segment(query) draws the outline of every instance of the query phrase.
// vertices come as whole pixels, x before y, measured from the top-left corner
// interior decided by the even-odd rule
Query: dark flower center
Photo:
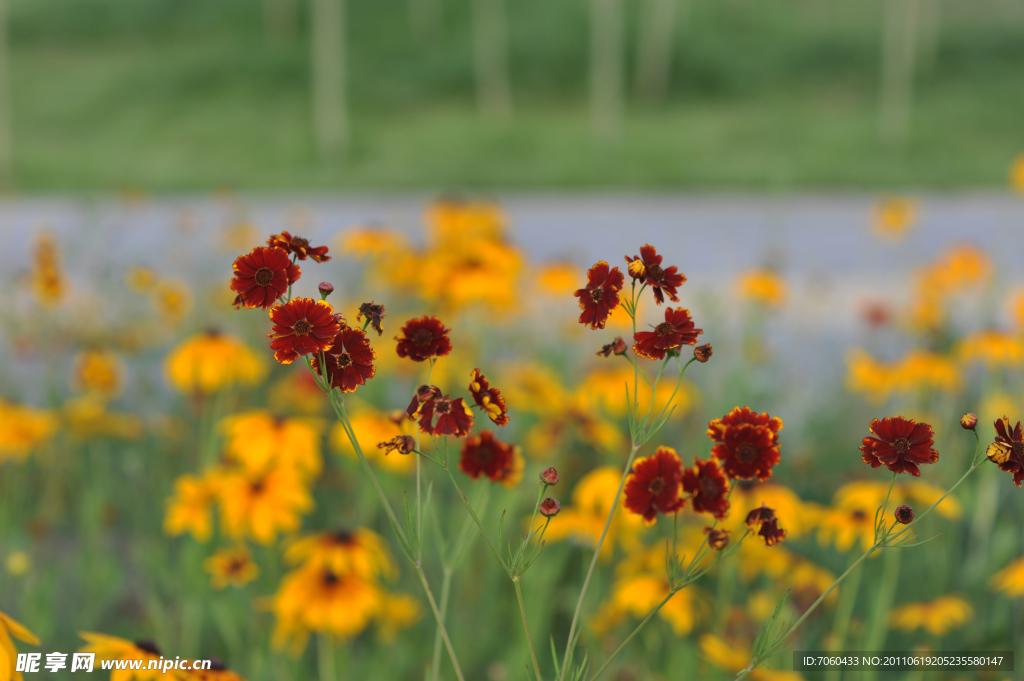
[[[253,494],[260,494],[264,490],[265,484],[263,480],[258,480],[250,483],[250,489]]]
[[[1020,458],[1024,455],[1024,442],[1013,442],[1011,447],[1013,456]]]
[[[256,284],[262,286],[267,286],[272,283],[274,276],[274,272],[268,268],[264,267],[257,270],[254,277]]]
[[[746,443],[742,443],[736,450],[736,456],[741,463],[750,464],[757,460],[758,450],[756,446],[748,442]]]
[[[246,565],[246,561],[236,558],[229,563],[227,567],[227,572],[231,574],[236,574],[241,572]]]
[[[910,449],[910,444],[906,438],[898,438],[893,444],[893,445],[897,452],[905,452]]]
[[[652,494],[657,495],[662,493],[665,489],[665,483],[662,477],[658,477],[650,482],[648,489]]]
[[[857,509],[851,514],[853,519],[860,521],[866,519],[867,513],[861,509]]]
[[[646,273],[647,277],[657,282],[661,282],[664,278],[664,272],[659,265],[650,265],[646,267]]]
[[[712,497],[717,497],[721,492],[721,486],[712,478],[705,477],[700,480],[700,491],[703,496]]]
[[[351,533],[345,530],[338,530],[333,533],[331,539],[337,544],[347,545],[353,543],[354,539]]]
[[[421,329],[415,333],[412,339],[415,345],[420,346],[426,345],[432,341],[433,336],[431,332],[425,329]]]
[[[339,580],[338,576],[329,570],[325,570],[322,577],[324,584],[330,586],[336,584]]]
[[[669,322],[663,322],[656,327],[655,330],[656,335],[663,337],[668,336],[676,332],[674,325]]]
[[[436,405],[435,408],[436,413],[442,414],[449,413],[451,408],[450,402],[446,400],[439,400]]]
[[[603,298],[604,293],[602,287],[598,287],[591,290],[590,295],[592,302],[597,303],[601,302]]]
[[[308,321],[304,320],[300,320],[293,325],[293,330],[296,335],[303,336],[308,336],[312,330],[312,325]]]
[[[493,458],[493,454],[487,447],[478,449],[476,458],[479,463],[485,465],[489,463]]]
[[[291,237],[290,244],[291,246],[297,248],[308,248],[309,244],[308,240],[297,236]]]
[[[141,640],[135,642],[135,647],[145,652],[160,656],[160,651],[156,643],[150,640]]]
[[[339,367],[343,369],[350,366],[354,363],[348,353],[343,352],[342,354],[338,356],[338,363]]]

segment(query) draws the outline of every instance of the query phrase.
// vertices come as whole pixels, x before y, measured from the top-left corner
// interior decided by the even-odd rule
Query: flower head
[[[306,568],[326,568],[337,575],[354,574],[366,580],[386,579],[392,580],[397,578],[398,568],[385,540],[371,529],[357,528],[352,530],[342,529],[304,535],[289,541],[284,548],[284,560],[291,565],[300,565]]]
[[[376,304],[372,302],[362,303],[357,314],[357,321],[361,321],[365,319],[369,320],[371,328],[378,332],[378,335],[382,335],[383,331],[382,324],[382,320],[385,316],[385,306],[382,304]]]
[[[80,632],[79,636],[87,642],[78,652],[94,652],[98,660],[142,660],[140,671],[129,671],[130,668],[120,670],[115,666],[111,676],[111,681],[176,681],[179,677],[171,671],[164,672],[154,663],[155,669],[148,666],[162,658],[161,650],[153,640],[143,640],[131,641],[103,634],[88,632]]]
[[[748,529],[752,531],[757,530],[757,535],[761,537],[767,546],[774,546],[786,538],[788,532],[780,526],[774,510],[763,505],[761,507],[753,509],[747,516],[745,523]]]
[[[389,440],[378,443],[377,447],[384,450],[385,456],[393,451],[405,455],[412,453],[415,449],[415,440],[412,436],[406,435],[399,435]]]
[[[602,346],[601,350],[597,351],[596,355],[605,357],[609,357],[613,354],[618,355],[622,355],[626,353],[627,346],[623,338],[617,337],[612,341],[614,342]]]
[[[757,479],[763,482],[771,477],[772,469],[781,459],[778,433],[783,427],[782,420],[767,413],[757,413],[746,407],[736,407],[723,417],[710,422],[707,434],[715,443],[711,452],[722,463],[725,474],[732,479]]]
[[[931,447],[933,443],[933,432],[930,425],[898,416],[872,420],[870,430],[876,437],[865,437],[860,448],[863,461],[876,469],[884,464],[891,471],[898,473],[910,473],[916,477],[920,475],[918,465],[935,463],[939,457],[939,453]]]
[[[710,527],[705,527],[704,532],[708,537],[708,545],[715,550],[722,550],[728,546],[729,540],[729,531],[722,529],[714,529]]]
[[[328,282],[324,281],[318,285],[318,290],[321,295],[321,298],[324,299],[328,297],[334,290],[334,286]]]
[[[24,681],[21,672],[17,671],[16,664],[17,654],[12,637],[27,643],[38,646],[41,642],[31,631],[15,620],[0,611],[0,678],[16,681]]]
[[[986,450],[986,456],[1002,470],[1013,474],[1014,483],[1020,488],[1024,479],[1024,431],[1019,420],[1011,429],[1009,418],[1005,416],[994,423],[997,433],[995,440]]]
[[[422,386],[414,398],[407,412],[412,419],[417,420],[422,431],[430,435],[452,435],[459,438],[466,437],[473,425],[473,414],[462,398],[451,399],[448,395],[441,397],[439,389],[433,386]],[[426,399],[420,399],[422,391],[424,387],[428,389],[425,395]]]
[[[208,331],[190,337],[171,351],[165,362],[165,373],[170,383],[182,393],[197,394],[211,393],[233,385],[253,386],[265,376],[266,368],[262,357],[236,338],[216,331]]]
[[[582,312],[579,322],[590,326],[591,329],[603,329],[611,311],[619,305],[619,293],[624,283],[624,277],[617,267],[611,268],[607,262],[599,261],[587,272],[588,280],[587,286],[577,290],[573,293],[579,300],[579,305]]]
[[[474,480],[484,475],[494,482],[499,482],[508,486],[514,486],[521,477],[521,466],[517,459],[522,460],[522,455],[517,446],[504,443],[496,439],[492,432],[485,430],[476,436],[467,438],[462,447],[459,465],[460,470]]]
[[[962,626],[974,617],[974,611],[970,604],[961,597],[954,595],[946,595],[930,602],[908,603],[895,607],[890,614],[890,623],[894,628],[909,632],[922,629],[937,637],[945,636],[951,630]]]
[[[331,347],[324,354],[324,370],[321,369],[319,354],[314,354],[311,365],[321,376],[325,373],[332,386],[340,389],[344,392],[354,392],[359,385],[365,385],[366,381],[375,375],[376,369],[373,363],[376,355],[362,329],[346,327],[340,330],[332,342]]]
[[[547,496],[541,503],[539,507],[539,512],[544,516],[550,518],[558,514],[560,510],[560,503],[555,499]]]
[[[713,351],[711,344],[703,344],[705,345],[698,346],[694,348],[694,358],[701,363],[706,363],[711,358]]]
[[[278,248],[256,247],[249,253],[238,257],[233,264],[234,275],[229,287],[237,294],[233,304],[237,308],[256,308],[269,309],[301,276],[300,268],[292,263],[287,252]]]
[[[502,427],[509,423],[508,410],[504,398],[500,396],[500,390],[491,387],[487,379],[478,369],[474,369],[471,375],[471,382],[469,386],[469,390],[476,406],[483,410],[495,425]]]
[[[628,475],[624,489],[625,497],[624,505],[626,509],[642,516],[646,522],[653,523],[659,513],[675,514],[685,506],[685,499],[682,495],[683,468],[680,458],[673,449],[666,447],[659,447],[654,455],[642,458],[633,465],[632,472]]]
[[[634,343],[633,348],[637,355],[651,359],[664,359],[666,351],[678,348],[685,344],[694,345],[703,330],[694,328],[694,323],[688,310],[681,308],[674,308],[668,307],[665,312],[665,320],[651,331],[644,331],[634,334]]]
[[[664,301],[665,292],[673,302],[679,302],[677,295],[677,288],[687,281],[685,275],[677,271],[677,267],[673,266],[663,269],[661,265],[664,256],[657,255],[655,247],[645,244],[640,250],[640,256],[625,257],[631,276],[636,280],[642,280],[647,286],[652,288],[656,302],[660,306]]]
[[[216,589],[223,589],[229,586],[241,587],[259,576],[259,569],[257,565],[252,559],[248,549],[243,545],[229,549],[222,549],[204,561],[204,568],[211,576],[211,585]]]
[[[540,474],[540,479],[545,485],[552,486],[557,484],[560,480],[557,470],[553,467],[549,467]]]
[[[452,351],[452,345],[448,335],[451,329],[445,328],[438,318],[424,316],[420,318],[409,320],[401,330],[402,336],[394,339],[398,341],[397,350],[398,356],[403,358],[407,357],[418,362],[424,361],[433,357],[447,356]]]
[[[896,508],[894,513],[896,521],[901,524],[909,524],[914,520],[915,514],[913,508],[907,505],[901,505]]]
[[[282,364],[289,364],[302,355],[329,350],[335,342],[341,330],[341,325],[334,315],[332,306],[324,301],[315,301],[310,298],[296,298],[287,303],[275,305],[270,313],[270,318],[273,323],[272,333],[267,336],[272,339],[270,346],[275,352],[275,359]]]
[[[728,479],[715,460],[711,459],[703,461],[695,458],[694,467],[686,469],[683,473],[682,481],[683,491],[689,495],[693,508],[697,512],[704,512],[712,514],[717,519],[725,519],[729,511],[729,501],[727,497],[730,487]]]
[[[281,249],[288,253],[293,254],[300,260],[305,260],[311,258],[317,262],[327,262],[332,258],[326,254],[329,250],[327,246],[311,247],[307,239],[297,236],[293,236],[287,231],[282,231],[282,233],[277,235],[272,235],[267,242],[268,246]]]

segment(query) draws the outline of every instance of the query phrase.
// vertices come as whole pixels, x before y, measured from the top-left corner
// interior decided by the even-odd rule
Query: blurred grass
[[[32,192],[138,187],[154,191],[181,191],[223,186],[256,189],[567,187],[583,186],[733,188],[932,186],[1003,186],[1011,159],[1024,148],[1020,64],[1024,62],[1024,3],[993,0],[965,6],[943,5],[943,27],[935,60],[919,69],[911,137],[905,149],[886,148],[877,138],[877,103],[882,7],[878,0],[852,4],[804,0],[771,2],[690,0],[689,16],[677,40],[670,97],[662,106],[630,100],[626,126],[618,143],[600,147],[591,139],[587,98],[587,4],[525,0],[509,3],[515,118],[507,127],[481,119],[476,112],[468,3],[445,0],[443,31],[429,40],[413,37],[406,2],[350,1],[350,93],[353,110],[353,149],[344,164],[319,163],[311,125],[306,6],[300,3],[299,32],[291,40],[266,38],[258,0],[12,0],[10,27],[16,188]],[[635,3],[629,3],[628,74],[632,74],[637,37]]]

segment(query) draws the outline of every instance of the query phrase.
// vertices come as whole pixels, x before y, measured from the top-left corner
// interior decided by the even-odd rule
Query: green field
[[[230,187],[253,190],[520,187],[798,188],[859,187],[1004,187],[1010,162],[1024,147],[1021,111],[1024,106],[1024,3],[990,0],[964,8],[924,3],[931,19],[942,18],[939,32],[921,29],[911,134],[905,147],[893,147],[878,140],[878,108],[883,8],[878,1],[842,4],[828,0],[692,0],[678,27],[669,97],[661,104],[645,102],[633,95],[639,4],[626,3],[627,113],[619,140],[599,145],[591,135],[588,102],[588,5],[581,0],[508,2],[514,117],[507,125],[480,118],[474,98],[472,23],[467,0],[444,0],[441,30],[431,38],[415,37],[406,1],[348,0],[352,148],[344,162],[320,162],[312,129],[308,6],[300,2],[294,35],[273,40],[265,33],[262,2],[250,0],[10,0],[10,35],[15,189],[30,192],[138,188],[158,192]]]

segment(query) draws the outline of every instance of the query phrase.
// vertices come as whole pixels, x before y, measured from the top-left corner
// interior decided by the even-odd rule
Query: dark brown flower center
[[[910,449],[910,444],[906,438],[898,438],[893,445],[896,450],[901,453],[906,451]]]
[[[664,272],[659,265],[650,265],[646,267],[646,273],[647,277],[657,282],[661,282],[664,278]]]
[[[256,284],[262,286],[267,286],[272,283],[274,276],[274,272],[268,268],[264,267],[257,270],[254,277]]]
[[[493,458],[493,453],[486,447],[478,449],[476,457],[479,463],[485,465],[489,463]]]
[[[702,495],[708,497],[717,497],[721,493],[722,489],[718,482],[711,478],[705,477],[700,480],[700,490]]]
[[[1013,442],[1011,446],[1013,456],[1020,458],[1024,455],[1024,442]]]
[[[435,412],[441,414],[449,413],[451,409],[451,403],[447,400],[438,400],[435,408]]]
[[[160,650],[156,644],[156,643],[150,640],[140,640],[135,642],[135,647],[145,652],[158,656],[161,654]]]
[[[674,325],[669,322],[663,322],[656,327],[655,330],[656,335],[663,337],[668,336],[676,332]]]
[[[658,477],[650,482],[648,489],[652,494],[656,495],[660,494],[664,491],[666,486],[664,481],[662,477]]]
[[[263,480],[253,481],[250,485],[250,489],[253,494],[260,494],[264,490],[265,484]]]
[[[230,574],[236,574],[242,572],[246,565],[245,561],[241,559],[236,558],[231,560],[227,567],[227,572]]]
[[[336,584],[339,580],[338,576],[333,572],[329,570],[325,570],[322,577],[324,584],[330,586]]]
[[[354,363],[348,353],[343,352],[342,354],[338,356],[338,363],[339,367],[343,369],[350,366]]]
[[[433,336],[431,332],[425,329],[421,329],[415,333],[412,340],[416,346],[424,346],[431,342]]]
[[[309,244],[308,240],[297,236],[293,236],[290,241],[290,245],[295,248],[308,248]]]
[[[866,519],[867,513],[859,508],[851,513],[853,519],[860,521]]]
[[[604,293],[602,287],[598,287],[591,290],[590,293],[590,297],[593,303],[599,303],[603,298]]]
[[[750,464],[757,460],[758,450],[756,446],[746,441],[737,447],[736,452],[736,456],[741,463]]]
[[[294,334],[301,336],[308,336],[312,330],[312,325],[308,321],[304,320],[299,320],[294,324],[293,328]]]

